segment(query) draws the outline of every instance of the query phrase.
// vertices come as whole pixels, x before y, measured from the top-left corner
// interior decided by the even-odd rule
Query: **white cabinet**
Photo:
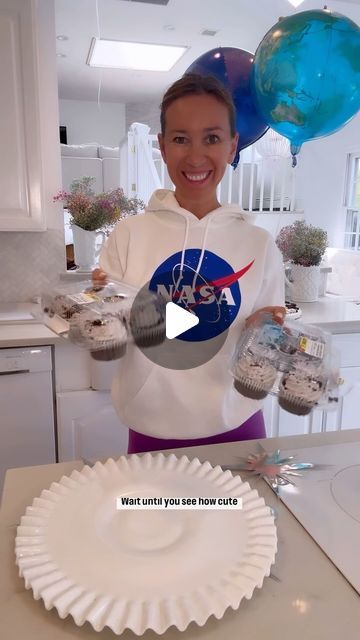
[[[45,211],[52,206],[50,194],[45,191],[53,186],[49,180],[49,167],[53,165],[55,154],[60,152],[53,143],[57,138],[58,112],[53,107],[56,94],[56,78],[55,33],[51,43],[50,38],[54,27],[53,0],[0,0],[0,73],[1,81],[0,126],[1,151],[0,158],[0,231],[41,231],[46,229]]]
[[[355,367],[351,368],[349,367],[341,370],[341,374],[345,382],[351,386],[349,392],[345,394],[341,401],[339,409],[341,429],[360,428],[360,367]]]
[[[82,458],[93,459],[118,456],[127,452],[128,430],[120,421],[114,410],[109,392],[102,392],[89,389],[85,390],[61,393],[57,394],[58,451],[59,462]]]
[[[344,381],[344,386],[340,388],[340,401],[328,410],[314,409],[309,416],[297,416],[285,411],[278,406],[277,396],[268,396],[264,404],[264,413],[267,435],[269,437],[297,435],[325,431],[331,431],[343,429],[360,428],[360,334],[355,333],[351,334],[339,334],[332,337],[333,344],[339,352],[341,365],[340,376]]]
[[[310,415],[304,416],[298,416],[290,413],[284,410],[280,407],[276,396],[267,396],[264,407],[264,416],[266,427],[267,437],[289,436],[296,435],[301,435],[309,433],[316,433],[322,431],[323,419],[323,412],[318,409],[312,411]]]
[[[39,347],[0,349],[0,405],[1,409],[0,430],[0,494],[5,471],[9,468],[52,463],[56,462],[56,448],[54,418],[54,400],[53,391],[51,346]]]
[[[338,406],[336,411],[324,413],[323,420],[323,429],[327,431],[346,429],[360,428],[360,367],[344,367],[340,369],[340,374],[344,381],[344,395],[340,397]]]
[[[351,334],[341,334],[333,336],[333,343],[340,353],[340,360],[341,364],[340,375],[344,381],[344,385],[340,389],[341,397],[336,411],[327,413],[324,417],[324,430],[330,430],[360,428],[360,333],[353,333]]]

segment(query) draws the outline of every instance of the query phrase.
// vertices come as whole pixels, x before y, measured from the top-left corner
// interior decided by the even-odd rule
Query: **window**
[[[348,249],[360,250],[360,153],[353,153],[348,155],[347,173],[345,195],[346,219],[344,243],[344,247]]]

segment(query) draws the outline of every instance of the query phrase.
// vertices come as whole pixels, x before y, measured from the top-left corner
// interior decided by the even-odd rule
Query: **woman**
[[[260,402],[242,396],[235,391],[229,369],[230,359],[242,328],[255,321],[265,308],[281,324],[285,318],[282,258],[271,236],[264,230],[253,226],[244,212],[234,205],[221,206],[217,198],[216,189],[235,153],[238,139],[235,129],[235,111],[230,95],[214,78],[187,74],[171,86],[165,94],[161,106],[161,133],[158,138],[161,152],[176,191],[159,190],[154,193],[144,215],[133,217],[119,223],[109,238],[100,258],[100,268],[94,272],[94,281],[104,283],[108,277],[139,288],[155,281],[177,302],[189,309],[193,306],[201,320],[202,329],[201,342],[226,335],[226,339],[217,354],[209,360],[191,368],[168,368],[155,363],[133,344],[129,346],[126,356],[121,360],[112,391],[113,402],[120,417],[129,427],[129,453],[265,437],[266,433]],[[216,322],[213,313],[205,314],[212,304],[217,311]],[[200,341],[191,344],[192,350],[200,349]]]

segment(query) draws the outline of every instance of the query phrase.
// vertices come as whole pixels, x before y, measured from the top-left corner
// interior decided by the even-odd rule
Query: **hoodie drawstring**
[[[197,275],[199,275],[203,260],[205,251],[206,249],[206,245],[209,228],[211,220],[210,216],[207,220],[207,221],[203,237],[203,239],[201,251],[197,267],[194,276],[192,286],[193,291],[195,287],[195,283]]]
[[[186,216],[185,221],[185,232],[182,250],[181,255],[180,272],[175,287],[175,292],[177,292],[183,275],[184,266],[185,262],[185,256],[186,248],[188,240],[190,225],[189,219]],[[207,220],[204,232],[202,246],[197,267],[195,271],[192,286],[193,290],[195,286],[196,279],[199,274],[203,260],[206,248],[206,245],[211,218],[209,217]]]
[[[183,275],[183,271],[185,259],[185,252],[189,234],[190,224],[189,220],[186,216],[185,221],[185,232],[182,250],[181,255],[180,272],[175,287],[175,292],[177,292],[180,283]]]

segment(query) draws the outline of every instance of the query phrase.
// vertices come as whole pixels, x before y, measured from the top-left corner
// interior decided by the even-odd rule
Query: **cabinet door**
[[[298,435],[320,432],[322,428],[323,412],[318,409],[313,410],[308,416],[297,416],[283,410],[278,403],[277,396],[269,395],[266,399],[263,408],[267,437],[272,437]]]
[[[340,369],[340,375],[344,380],[344,395],[340,397],[338,407],[336,411],[324,412],[324,430],[329,431],[344,429],[349,429],[360,428],[360,367],[344,367]]]
[[[128,430],[119,420],[112,405],[110,393],[96,391],[88,389],[87,390],[62,393],[57,393],[57,421],[58,443],[58,456],[60,462],[83,458],[96,459],[110,457],[116,457],[127,452]]]
[[[36,231],[45,229],[40,141],[38,62],[36,19],[37,3],[26,0],[0,0],[0,72],[1,82],[0,127],[1,152],[0,157],[0,230],[21,231]]]
[[[300,435],[320,432],[322,425],[322,411],[318,409],[314,409],[311,413],[305,416],[298,416],[285,411],[279,407],[279,433],[276,435],[283,436]]]
[[[360,428],[360,366],[358,367],[345,368],[340,370],[340,374],[344,379],[346,385],[347,383],[351,387],[348,393],[342,398],[341,415],[341,429],[345,429]]]

